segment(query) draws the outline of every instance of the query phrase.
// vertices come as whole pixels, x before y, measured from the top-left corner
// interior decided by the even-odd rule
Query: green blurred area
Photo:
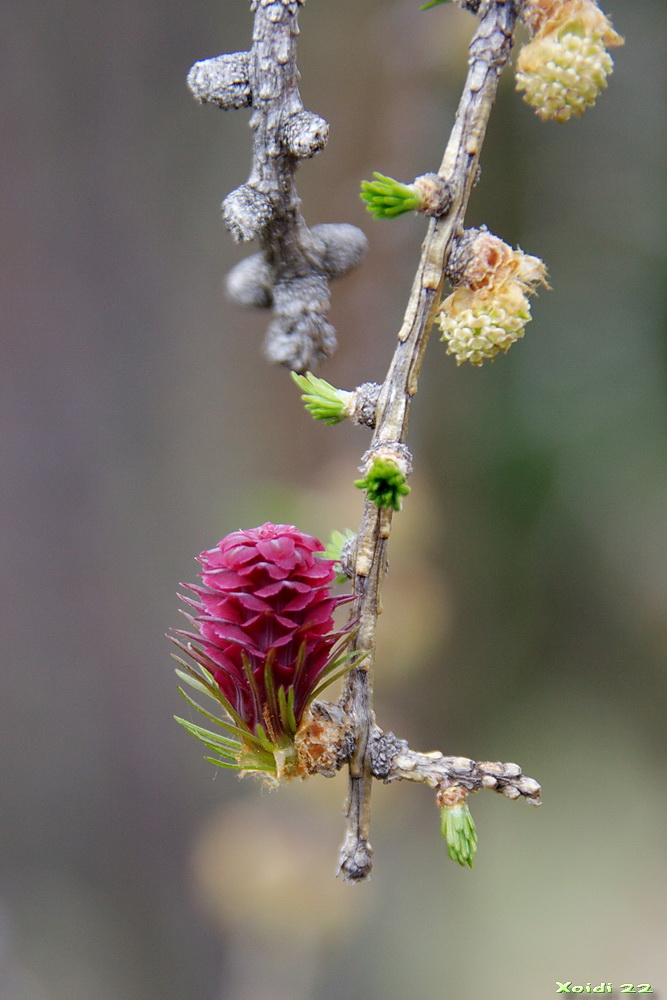
[[[665,799],[667,676],[667,380],[665,341],[666,7],[658,0],[611,0],[604,6],[626,41],[599,106],[567,125],[539,122],[503,77],[468,220],[545,259],[553,291],[539,293],[524,341],[482,370],[458,368],[434,336],[411,419],[412,491],[394,522],[376,681],[378,721],[419,748],[517,762],[544,785],[544,806],[538,810],[485,793],[472,799],[480,849],[473,873],[448,862],[431,794],[418,787],[376,788],[373,833],[375,865],[372,883],[352,889],[334,880],[346,781],[320,779],[270,795],[215,770],[171,718],[181,710],[163,632],[178,622],[177,581],[195,579],[195,555],[232,529],[283,520],[320,535],[358,525],[363,497],[352,485],[369,436],[360,428],[318,426],[305,415],[291,380],[260,356],[267,316],[238,309],[222,295],[222,276],[242,255],[219,222],[218,202],[248,175],[251,137],[246,113],[197,107],[183,84],[192,61],[249,45],[251,18],[242,0],[201,1],[0,4],[3,150],[0,165],[2,348],[0,402],[3,644],[2,775],[0,782],[0,995],[3,1000],[377,1000],[381,998],[532,1000],[555,995],[557,983],[649,983],[667,994]],[[300,16],[301,89],[305,104],[331,122],[329,147],[299,170],[300,193],[308,222],[354,222],[370,237],[366,263],[332,289],[340,351],[319,374],[344,389],[385,375],[426,227],[418,217],[376,223],[358,200],[359,182],[377,170],[406,181],[437,167],[461,89],[474,18],[447,5],[419,14],[417,0],[310,0]]]

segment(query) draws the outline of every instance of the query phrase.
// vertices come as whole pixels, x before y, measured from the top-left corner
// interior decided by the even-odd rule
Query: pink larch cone
[[[345,631],[334,631],[334,608],[350,598],[331,596],[330,587],[335,577],[334,562],[316,555],[325,549],[320,541],[290,525],[265,524],[258,528],[233,532],[200,556],[202,585],[187,585],[199,600],[185,599],[196,612],[190,618],[198,633],[178,632],[199,644],[181,647],[204,668],[204,678],[214,684],[232,710],[230,714],[236,725],[262,741],[278,748],[290,745],[305,711],[325,676],[338,664],[334,647]]]

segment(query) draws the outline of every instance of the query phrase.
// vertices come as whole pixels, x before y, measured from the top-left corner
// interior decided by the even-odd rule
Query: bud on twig
[[[201,102],[215,104],[224,109],[241,108],[249,106],[253,100],[250,84],[250,52],[244,51],[223,55],[210,59],[195,63],[188,75],[187,82],[193,96]]]
[[[339,390],[326,381],[308,372],[303,376],[292,371],[292,380],[303,390],[302,399],[306,408],[316,420],[321,420],[330,425],[336,424],[344,420],[347,415],[347,405],[352,397],[351,393]]]
[[[452,201],[451,190],[444,180],[437,174],[431,173],[417,177],[412,184],[405,184],[374,171],[374,181],[362,181],[360,198],[366,203],[367,210],[377,218],[394,218],[411,211],[419,212],[428,216],[439,217],[447,213]]]
[[[364,474],[362,479],[355,481],[355,487],[367,490],[367,496],[377,507],[399,511],[402,506],[402,498],[411,492],[407,482],[412,466],[410,454],[406,446],[395,441],[394,443],[382,445],[366,454],[363,465],[359,468]]]
[[[437,800],[441,810],[441,833],[447,844],[449,858],[456,861],[462,866],[473,867],[473,862],[477,849],[477,836],[474,821],[467,804],[467,791],[460,786],[449,786],[438,793]]]

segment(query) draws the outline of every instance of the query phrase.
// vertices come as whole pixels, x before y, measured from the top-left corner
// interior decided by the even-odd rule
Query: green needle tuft
[[[343,549],[347,542],[355,538],[357,533],[348,528],[343,533],[337,530],[333,530],[329,541],[321,557],[334,561],[335,564],[334,569],[337,571],[336,582],[340,584],[347,582],[347,575],[343,572],[341,561]]]
[[[421,199],[414,186],[404,184],[380,173],[374,172],[375,181],[362,181],[360,198],[366,203],[367,210],[377,218],[393,218],[405,213],[418,210],[421,203]]]
[[[402,497],[410,493],[410,488],[407,484],[405,474],[401,471],[396,463],[389,459],[376,457],[371,467],[363,479],[354,482],[356,487],[367,490],[367,496],[380,508],[390,508],[398,512],[402,505]]]
[[[466,803],[463,802],[452,806],[443,806],[441,813],[441,832],[447,843],[449,857],[464,867],[472,868],[474,859],[477,849],[477,835],[474,821]]]
[[[303,392],[302,399],[306,408],[316,420],[321,420],[330,425],[337,424],[346,418],[346,405],[351,393],[339,390],[324,380],[315,376],[310,371],[303,375],[292,372],[292,378]]]

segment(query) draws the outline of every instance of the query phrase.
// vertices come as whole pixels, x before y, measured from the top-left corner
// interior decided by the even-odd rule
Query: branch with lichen
[[[260,241],[260,252],[241,261],[226,278],[229,295],[239,304],[272,309],[273,317],[266,336],[265,349],[268,358],[301,373],[332,354],[336,346],[335,330],[327,319],[330,302],[329,281],[356,268],[367,250],[366,236],[350,224],[321,224],[308,229],[302,216],[294,177],[299,161],[310,158],[326,146],[329,124],[315,113],[304,110],[299,91],[296,59],[297,13],[304,0],[253,0],[254,24],[252,48],[248,51],[226,54],[196,63],[188,75],[189,88],[199,101],[226,109],[252,108],[250,124],[254,132],[252,170],[246,182],[226,196],[222,205],[223,220],[237,242]]]
[[[307,370],[331,353],[336,340],[327,319],[329,280],[360,262],[366,238],[352,226],[305,226],[293,177],[297,163],[325,146],[327,123],[302,107],[297,85],[296,14],[305,0],[250,0],[255,19],[252,50],[198,62],[189,74],[190,87],[199,100],[226,108],[252,107],[253,165],[248,181],[223,200],[223,218],[237,241],[259,240],[260,252],[238,264],[227,279],[230,293],[239,303],[273,308],[266,346],[268,357],[289,367],[310,415],[332,426],[347,418],[374,431],[354,485],[366,493],[359,532],[335,533],[328,547],[290,525],[271,525],[231,533],[200,557],[202,583],[189,585],[187,629],[175,631],[182,694],[189,706],[208,719],[206,726],[178,720],[216,755],[208,759],[221,766],[257,772],[272,783],[313,774],[329,776],[348,766],[347,828],[339,869],[347,881],[365,880],[371,871],[370,803],[373,780],[422,782],[434,790],[449,856],[471,868],[478,840],[466,799],[484,787],[539,806],[541,786],[517,765],[418,752],[375,723],[372,686],[378,619],[393,517],[409,494],[412,458],[406,444],[411,406],[431,328],[438,324],[447,353],[476,367],[506,352],[523,334],[532,314],[529,298],[546,280],[545,264],[482,228],[465,230],[464,220],[499,79],[509,59],[518,18],[533,35],[518,57],[517,85],[540,118],[563,122],[595,103],[613,66],[606,48],[622,42],[594,0],[457,0],[480,19],[469,48],[469,70],[440,168],[405,184],[378,172],[362,185],[361,196],[374,217],[388,220],[413,211],[431,219],[388,373],[381,384],[366,383],[349,392],[339,389]],[[337,677],[345,677],[344,692],[336,705],[318,699],[323,689]],[[333,611],[351,601],[349,624],[336,631]],[[342,580],[352,581],[353,595],[334,598],[329,587]],[[192,695],[215,701],[215,715]],[[447,0],[431,0],[422,10],[439,6]],[[444,281],[449,280],[452,292],[443,299]]]

